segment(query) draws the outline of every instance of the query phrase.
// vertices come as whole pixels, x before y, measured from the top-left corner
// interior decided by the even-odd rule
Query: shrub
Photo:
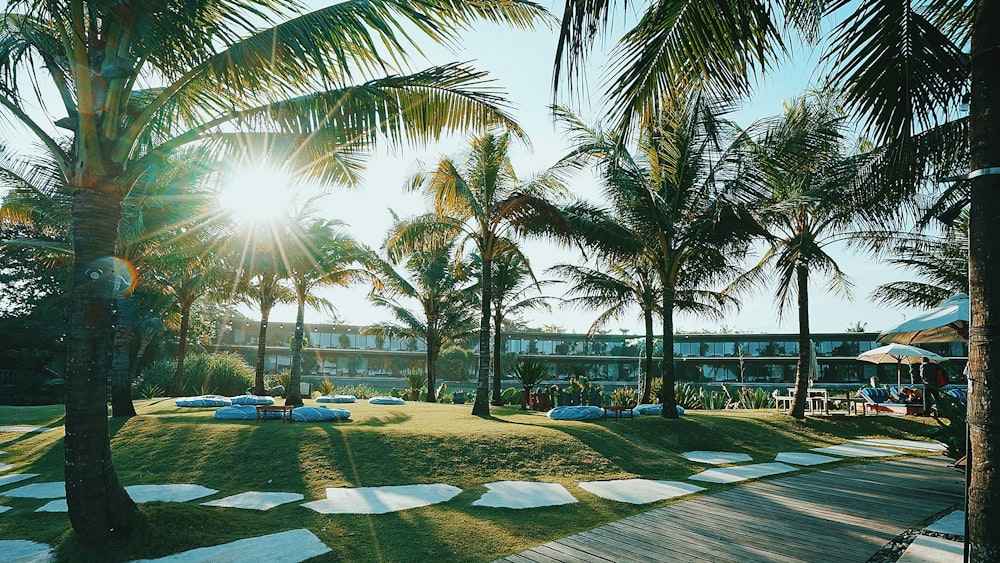
[[[335,385],[331,380],[327,378],[323,378],[317,385],[317,389],[321,395],[334,395]]]
[[[524,389],[532,389],[542,381],[548,374],[548,369],[544,361],[534,358],[520,358],[512,365],[512,374],[515,379],[519,381]]]
[[[684,383],[675,386],[675,398],[678,405],[686,409],[699,409],[704,407],[700,396],[701,389],[693,387],[690,383]],[[657,381],[663,381],[659,379]]]
[[[379,391],[369,384],[354,384],[356,385],[344,386],[340,386],[338,393],[345,395],[352,395],[359,399],[367,399],[381,394]]]
[[[737,401],[735,403],[735,408],[748,409],[758,409],[773,408],[775,405],[775,398],[760,388],[741,387],[738,393]]]
[[[449,346],[440,352],[437,363],[440,379],[450,381],[464,381],[468,378],[470,370],[475,367],[475,356],[473,352],[458,346]]]
[[[948,456],[956,460],[966,455],[967,409],[965,404],[949,394],[942,392],[937,403],[938,416],[933,417],[939,426],[930,432],[930,436],[946,445]],[[947,423],[941,419],[947,419]]]
[[[253,384],[254,371],[239,355],[232,353],[220,353],[218,354],[192,354],[185,358],[182,387],[184,393],[193,394],[217,394],[231,396],[244,394],[247,388]],[[155,387],[161,390],[171,388],[176,370],[176,361],[172,359],[162,359],[145,368],[133,384],[133,396],[142,396],[142,389],[148,390]]]
[[[637,402],[635,389],[628,387],[619,387],[609,395],[610,404],[614,406],[620,406],[635,405]]]
[[[699,388],[698,392],[701,408],[708,410],[716,410],[725,409],[730,403],[732,399],[729,390],[724,384],[720,391],[711,390],[707,391],[703,388]]]
[[[504,404],[520,404],[521,396],[521,391],[511,387],[508,388],[504,389],[501,396]]]

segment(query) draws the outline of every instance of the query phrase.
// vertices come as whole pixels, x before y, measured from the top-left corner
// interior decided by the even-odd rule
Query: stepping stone
[[[680,482],[662,481],[657,481],[642,479],[629,479],[627,480],[617,480],[582,482],[578,485],[585,490],[606,499],[635,504],[643,504],[695,493],[706,489],[695,485]]]
[[[797,471],[794,467],[781,463],[776,462],[709,469],[688,478],[692,480],[715,483],[732,483],[765,476]]]
[[[488,491],[471,504],[475,506],[483,506],[519,509],[568,504],[579,502],[562,485],[554,483],[547,483],[520,481],[500,481],[485,484]]]
[[[38,474],[10,474],[6,475],[0,476],[0,487],[9,484],[39,476]]]
[[[897,563],[962,563],[964,556],[964,544],[960,542],[928,536],[918,535],[898,560]]]
[[[224,544],[190,550],[162,558],[139,560],[132,563],[245,563],[249,561],[278,561],[290,563],[298,563],[328,553],[332,550],[307,529],[298,529],[259,537],[244,539]]]
[[[67,499],[63,498],[61,499],[56,499],[49,502],[36,509],[35,512],[50,513],[68,513]]]
[[[956,510],[941,518],[925,528],[925,531],[961,536],[965,536],[965,512],[961,510]]]
[[[23,498],[49,499],[65,497],[66,495],[64,482],[48,482],[25,485],[20,487],[3,492],[4,496]]]
[[[884,457],[889,456],[904,455],[904,452],[890,449],[867,446],[848,444],[837,445],[819,448],[811,448],[812,451],[844,457]]]
[[[26,540],[0,540],[0,561],[12,561],[22,563],[45,563],[55,560],[55,555],[52,551],[51,547],[45,544]]]
[[[134,502],[139,503],[156,502],[185,502],[214,494],[219,491],[194,484],[165,484],[163,485],[136,485],[126,486],[125,489]]]
[[[870,446],[893,447],[908,449],[934,452],[945,451],[946,447],[942,444],[936,442],[932,442],[912,440],[886,439],[854,439],[849,442]]]
[[[0,472],[4,472],[14,468],[14,465],[8,464],[0,463]]]
[[[443,484],[421,484],[415,485],[351,488],[326,488],[327,499],[309,502],[301,505],[323,514],[380,514],[440,503],[449,500],[461,492],[459,488]]]
[[[779,462],[788,463],[801,466],[813,466],[832,462],[836,461],[840,461],[840,458],[833,457],[817,454],[798,452],[782,452],[776,455],[775,461]]]
[[[717,465],[745,462],[752,461],[751,456],[742,453],[711,451],[689,451],[681,454],[682,456],[691,461],[708,464]]]
[[[0,432],[28,433],[35,432],[41,432],[51,430],[53,428],[22,425],[7,425],[5,426],[0,426]]]
[[[204,506],[210,506],[234,508],[261,510],[267,510],[285,503],[301,501],[305,497],[301,494],[295,493],[271,492],[253,492],[251,491],[207,502],[201,503]]]
[[[4,506],[0,506],[0,514],[1,514],[9,510],[11,510],[12,507]]]

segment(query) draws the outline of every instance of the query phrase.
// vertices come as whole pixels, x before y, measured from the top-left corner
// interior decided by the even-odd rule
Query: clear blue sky
[[[532,148],[518,147],[513,157],[516,168],[524,176],[551,166],[568,148],[550,119],[547,107],[552,102],[551,77],[556,31],[520,32],[483,25],[473,33],[467,34],[458,52],[450,53],[438,48],[427,48],[430,62],[414,61],[414,68],[458,60],[472,61],[477,68],[486,70],[507,92],[518,120],[531,137]],[[372,245],[379,245],[390,222],[389,207],[404,216],[426,210],[418,195],[405,193],[402,188],[406,178],[418,169],[418,160],[429,166],[442,156],[460,154],[464,148],[463,139],[450,139],[430,147],[375,154],[362,186],[349,191],[337,188],[327,199],[332,215],[348,222],[356,236]],[[813,332],[841,331],[861,320],[869,330],[884,330],[916,312],[877,307],[866,298],[876,285],[897,279],[902,274],[858,256],[838,252],[839,262],[855,283],[853,301],[830,295],[819,285],[811,288],[811,324]],[[797,52],[792,62],[764,80],[755,94],[733,118],[743,126],[759,118],[780,113],[782,102],[804,92],[816,72],[818,55],[807,52]],[[773,288],[763,288],[755,298],[745,300],[743,310],[717,322],[682,316],[676,318],[677,331],[732,330],[754,332],[797,332],[797,323],[794,312],[779,322],[771,299]],[[353,325],[388,320],[384,312],[368,306],[364,298],[365,290],[336,289],[325,290],[325,295],[335,303],[340,319]],[[586,332],[597,313],[555,308],[553,313],[526,320],[531,326],[558,325],[571,332]],[[578,261],[578,254],[543,243],[528,243],[528,251],[537,273],[558,261]],[[581,114],[593,118],[600,117],[599,92],[603,77],[596,66],[587,73],[593,94],[580,109]],[[583,173],[569,185],[574,194],[593,200],[599,199],[599,190],[589,174]],[[295,320],[292,307],[281,307],[272,312],[272,320],[289,322]],[[641,331],[641,322],[637,319],[608,328]],[[307,322],[326,321],[324,314],[309,312]],[[546,3],[553,12],[561,11],[561,2]],[[560,289],[549,289],[546,293],[560,295]],[[598,52],[595,65],[603,58]]]

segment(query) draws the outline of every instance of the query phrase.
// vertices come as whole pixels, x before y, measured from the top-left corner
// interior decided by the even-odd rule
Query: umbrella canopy
[[[917,364],[922,363],[922,358],[927,357],[932,363],[940,363],[948,359],[924,349],[918,347],[895,343],[891,343],[860,354],[857,359],[877,364],[897,364],[897,386],[901,386],[901,364]]]
[[[970,318],[969,298],[967,294],[958,293],[941,302],[939,306],[902,323],[896,327],[883,331],[876,340],[880,342],[890,342],[906,344],[919,343],[952,342],[967,342]]]

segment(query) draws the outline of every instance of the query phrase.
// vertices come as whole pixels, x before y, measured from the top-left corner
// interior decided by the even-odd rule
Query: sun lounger
[[[870,411],[877,415],[881,412],[892,414],[914,415],[923,413],[923,407],[919,404],[894,402],[888,389],[867,387],[862,389],[858,392],[865,401],[863,404],[863,414],[867,415]]]

